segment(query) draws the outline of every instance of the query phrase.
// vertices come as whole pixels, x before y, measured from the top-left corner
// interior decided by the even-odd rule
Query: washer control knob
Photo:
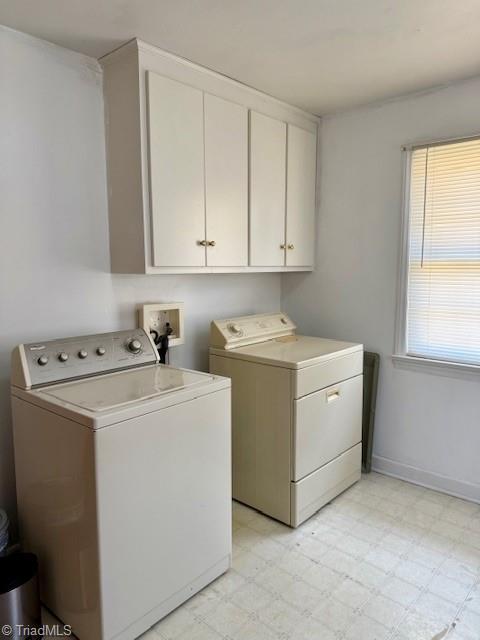
[[[38,358],[37,362],[39,365],[44,366],[48,363],[49,359],[47,355],[42,355]]]
[[[58,356],[58,360],[61,362],[66,362],[68,359],[68,354],[64,352],[61,352]]]
[[[78,353],[78,357],[81,359],[83,359],[87,358],[88,354],[88,353],[85,349],[81,349]]]
[[[132,339],[128,341],[127,346],[128,350],[133,353],[136,354],[140,353],[140,352],[142,348],[142,343],[137,339]]]
[[[96,353],[98,356],[102,356],[105,355],[106,351],[107,350],[103,347],[101,346],[96,349]]]

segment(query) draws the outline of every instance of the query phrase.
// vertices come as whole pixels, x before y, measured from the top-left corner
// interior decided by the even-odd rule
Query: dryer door
[[[362,408],[363,376],[360,375],[294,401],[294,447],[293,480],[297,481],[321,467],[361,441],[362,433]]]

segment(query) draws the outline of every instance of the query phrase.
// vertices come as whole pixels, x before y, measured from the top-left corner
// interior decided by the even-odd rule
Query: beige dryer
[[[235,499],[295,528],[361,477],[361,462],[363,370],[363,345],[295,334],[296,327],[287,315],[279,312],[214,321],[211,326],[210,372],[232,378],[233,444],[233,495]]]

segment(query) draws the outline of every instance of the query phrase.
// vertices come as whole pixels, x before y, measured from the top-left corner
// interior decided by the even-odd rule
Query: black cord
[[[160,359],[160,363],[165,364],[166,362],[166,357],[168,350],[169,344],[169,338],[167,334],[163,334],[165,335],[160,336],[160,339],[158,347],[157,347]]]
[[[157,331],[151,329],[150,333],[152,336],[158,352],[159,353],[160,363],[166,364],[167,357],[169,348],[169,336],[173,333],[173,329],[171,328],[170,323],[167,322],[165,326],[165,332],[163,335],[159,335]],[[169,362],[169,356],[168,359]]]

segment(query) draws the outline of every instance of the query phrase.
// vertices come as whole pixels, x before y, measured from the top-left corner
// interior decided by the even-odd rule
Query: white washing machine
[[[232,379],[233,439],[233,497],[295,528],[324,505],[359,479],[361,475],[362,403],[363,387],[363,345],[297,335],[294,323],[283,312],[234,318],[211,322],[210,372]]]
[[[21,345],[14,350],[12,365],[12,397],[19,525],[23,547],[39,555],[42,602],[82,640],[131,640],[228,569],[231,563],[231,483],[230,380],[216,376],[160,365],[154,343],[142,329]]]

